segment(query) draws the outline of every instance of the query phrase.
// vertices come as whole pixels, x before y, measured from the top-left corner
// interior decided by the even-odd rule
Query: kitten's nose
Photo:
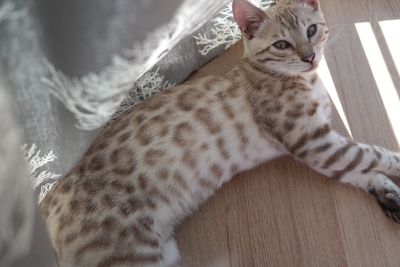
[[[315,53],[312,53],[311,55],[303,57],[301,60],[304,62],[309,63],[313,63],[313,62],[315,58]]]

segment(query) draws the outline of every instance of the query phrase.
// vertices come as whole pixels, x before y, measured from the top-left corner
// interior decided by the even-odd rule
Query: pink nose
[[[302,59],[303,62],[312,63],[313,63],[313,62],[315,58],[315,53],[312,53],[312,54],[303,58]]]

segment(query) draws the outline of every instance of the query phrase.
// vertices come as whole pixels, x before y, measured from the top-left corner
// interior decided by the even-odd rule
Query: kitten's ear
[[[247,39],[252,39],[256,32],[262,23],[267,17],[266,13],[262,10],[258,8],[246,0],[233,0],[232,6],[233,12],[234,17],[240,29]]]
[[[297,0],[299,4],[300,3],[306,4],[312,7],[316,10],[320,9],[319,8],[319,0]]]

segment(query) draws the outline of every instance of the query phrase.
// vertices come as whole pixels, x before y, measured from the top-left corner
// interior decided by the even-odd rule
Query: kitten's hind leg
[[[181,266],[181,260],[180,255],[176,242],[174,238],[170,238],[164,245],[163,250],[163,255],[164,259],[163,266],[170,267],[177,267]]]
[[[375,197],[387,216],[394,220],[395,222],[400,224],[400,189],[397,185],[393,183],[391,179],[381,174],[377,174],[371,181],[368,186],[368,190],[370,194],[371,194]]]

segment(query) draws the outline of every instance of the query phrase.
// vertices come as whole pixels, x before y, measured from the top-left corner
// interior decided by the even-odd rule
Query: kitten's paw
[[[394,220],[395,222],[400,224],[400,188],[390,180],[390,179],[383,175],[379,175],[377,178],[370,186],[369,192],[378,200],[378,202],[388,217]]]
[[[181,263],[181,259],[180,255],[175,239],[171,238],[171,239],[167,241],[164,245],[164,250],[163,254],[164,258],[164,265],[162,266],[174,267],[178,267],[182,266]]]

